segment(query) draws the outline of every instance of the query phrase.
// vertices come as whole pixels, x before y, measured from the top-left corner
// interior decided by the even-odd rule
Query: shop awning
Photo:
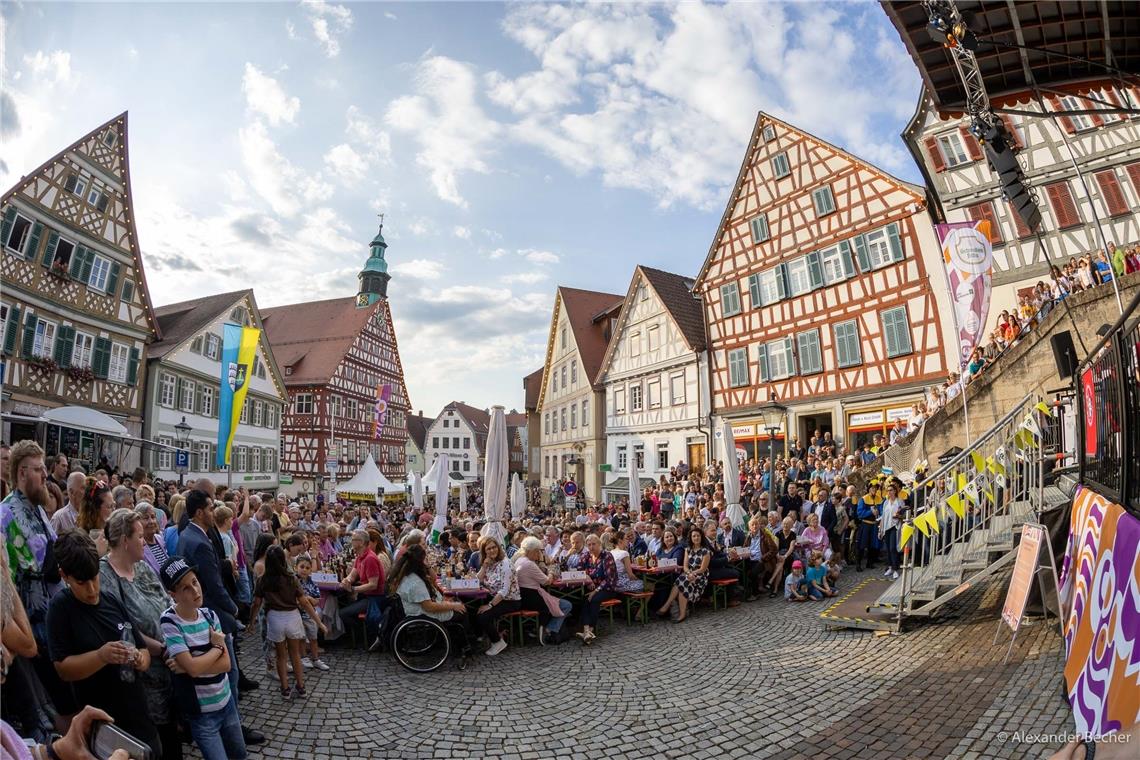
[[[130,437],[126,428],[107,414],[93,409],[77,406],[64,406],[47,410],[40,415],[42,420],[49,423],[86,431],[102,435],[124,438]]]
[[[604,485],[603,488],[606,491],[615,491],[623,493],[628,492],[629,481],[629,477],[619,477],[612,482]],[[655,485],[656,481],[652,478],[638,478],[641,488],[646,488]]]

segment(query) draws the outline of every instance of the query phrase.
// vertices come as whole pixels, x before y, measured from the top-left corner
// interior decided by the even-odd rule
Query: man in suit
[[[240,677],[234,636],[242,629],[236,617],[238,611],[236,602],[223,581],[223,568],[229,573],[228,562],[223,566],[224,550],[213,516],[215,506],[212,482],[199,480],[194,489],[186,493],[186,524],[181,530],[178,542],[178,553],[194,567],[202,590],[203,605],[216,613],[226,637],[231,659],[229,678],[232,693],[236,696],[240,694],[239,687],[246,690],[257,688],[260,684]],[[247,745],[264,742],[264,736],[259,732],[242,726]]]
[[[720,522],[720,529],[717,535],[717,539],[725,548],[734,547],[741,547],[745,545],[746,535],[744,531],[740,528],[732,526],[731,520],[727,517],[723,517]]]

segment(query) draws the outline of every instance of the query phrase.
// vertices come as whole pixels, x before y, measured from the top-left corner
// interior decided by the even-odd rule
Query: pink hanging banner
[[[391,394],[391,384],[383,384],[377,386],[377,398],[374,409],[373,432],[373,439],[379,438],[386,420],[388,405]]]
[[[992,288],[992,273],[993,255],[989,220],[970,221],[935,225],[942,251],[954,309],[959,341],[959,367],[968,362],[971,353],[981,340],[988,315]]]

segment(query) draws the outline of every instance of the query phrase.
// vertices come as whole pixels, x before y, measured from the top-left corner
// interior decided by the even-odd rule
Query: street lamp
[[[775,436],[786,419],[787,407],[778,403],[775,391],[770,391],[768,402],[760,406],[759,410],[765,428],[769,434],[770,446],[769,484],[770,510],[776,508],[775,484]]]
[[[185,452],[189,440],[189,436],[192,429],[190,425],[187,424],[185,416],[182,416],[181,422],[174,426],[175,433],[180,452]],[[186,470],[186,465],[179,465],[178,469],[179,473],[179,485],[181,488],[184,484],[184,477]]]

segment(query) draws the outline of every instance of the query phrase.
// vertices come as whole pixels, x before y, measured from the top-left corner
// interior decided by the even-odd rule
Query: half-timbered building
[[[606,462],[613,466],[602,491],[609,500],[628,495],[630,455],[635,457],[643,486],[653,483],[681,460],[698,470],[705,465],[709,429],[708,372],[703,313],[700,301],[692,292],[693,279],[643,266],[637,266],[600,367],[597,383],[604,387],[605,406]]]
[[[711,393],[714,412],[732,421],[738,445],[751,455],[766,452],[766,435],[757,411],[773,392],[790,410],[791,434],[804,440],[817,428],[852,446],[907,413],[927,384],[944,379],[948,371],[945,348],[953,335],[942,314],[950,313],[946,289],[932,284],[941,256],[922,188],[903,182],[831,143],[760,112],[730,198],[695,286],[704,303],[712,373]]]
[[[0,335],[3,339],[4,439],[34,438],[36,424],[30,420],[55,407],[76,406],[107,414],[137,437],[142,431],[143,402],[141,365],[147,343],[158,335],[136,230],[129,169],[127,116],[125,112],[94,129],[21,178],[0,200],[0,277],[4,283],[0,301]],[[48,425],[44,442],[49,452],[61,451],[92,464],[100,459],[93,430]],[[137,461],[113,462],[132,467]]]
[[[282,413],[288,400],[283,377],[277,367],[266,334],[262,331],[248,382],[248,390],[233,439],[229,470],[221,474],[216,466],[223,326],[227,323],[262,328],[261,317],[252,290],[247,289],[162,306],[155,309],[163,338],[150,345],[147,356],[147,394],[144,424],[145,438],[163,445],[152,450],[149,468],[157,478],[177,479],[172,446],[180,446],[178,425],[188,426],[186,449],[189,454],[188,479],[206,476],[237,486],[275,491],[279,484],[279,459]]]
[[[370,452],[384,476],[394,482],[403,482],[406,472],[407,413],[410,407],[387,291],[390,278],[385,257],[387,245],[380,230],[370,245],[370,255],[359,277],[359,293],[355,296],[262,309],[262,319],[275,357],[283,373],[289,400],[282,426],[281,471],[289,493],[322,493],[331,480],[346,480],[356,474]],[[387,387],[388,395],[385,424],[373,434],[378,399]],[[329,460],[336,460],[335,472],[329,472]]]
[[[1029,185],[1034,189],[1042,215],[1041,244],[1002,196],[1000,185],[961,112],[940,113],[926,90],[921,95],[915,113],[902,135],[923,173],[943,219],[950,222],[988,219],[993,232],[994,284],[988,327],[993,328],[1001,309],[1017,306],[1017,291],[1046,278],[1050,262],[1062,266],[1072,257],[1101,250],[1107,243],[1126,244],[1140,242],[1140,117],[1107,112],[1114,108],[1139,107],[1140,87],[1125,88],[1111,81],[1091,81],[1069,86],[1038,98],[1031,92],[1009,95],[994,102],[995,108],[1018,110],[1021,114],[1001,115]]]
[[[601,498],[601,480],[598,465],[605,463],[604,395],[602,386],[597,383],[598,371],[618,313],[625,299],[620,295],[582,290],[560,286],[557,290],[548,337],[548,344],[536,412],[542,419],[539,451],[544,486],[559,478],[571,478],[582,491],[579,497],[591,502]]]

